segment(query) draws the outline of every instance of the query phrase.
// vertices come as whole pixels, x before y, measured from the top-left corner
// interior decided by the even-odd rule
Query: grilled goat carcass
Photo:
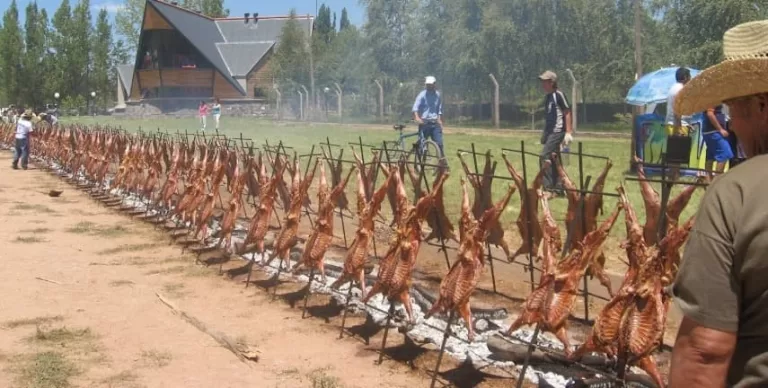
[[[650,256],[654,254],[654,250],[648,247],[645,243],[643,235],[643,229],[640,225],[634,210],[623,187],[619,186],[617,190],[621,196],[619,202],[624,209],[627,239],[622,245],[626,249],[628,261],[628,268],[625,274],[622,284],[614,296],[601,311],[596,319],[591,332],[584,343],[571,356],[576,360],[588,352],[598,351],[603,352],[611,356],[615,356],[621,321],[625,310],[632,300],[637,279],[641,265],[645,264]]]
[[[324,256],[333,239],[334,221],[334,212],[338,199],[343,192],[355,168],[353,166],[348,173],[345,179],[337,185],[327,194],[322,190],[318,190],[318,213],[313,230],[307,240],[300,260],[292,270],[294,274],[298,273],[299,269],[303,266],[319,271],[322,277],[324,283],[327,279],[324,268]],[[325,172],[324,164],[320,164],[320,187],[327,186]]]
[[[430,208],[433,204],[433,196],[440,188],[448,177],[446,173],[433,187],[431,193],[423,197],[414,205],[410,205],[401,180],[395,179],[398,186],[398,203],[403,203],[407,208],[406,215],[398,226],[387,252],[380,263],[376,281],[362,302],[366,303],[375,295],[382,293],[391,303],[396,300],[400,301],[405,307],[409,321],[413,323],[413,315],[409,292],[411,284],[411,274],[416,261],[421,242],[421,224],[427,215]]]
[[[261,187],[259,195],[259,204],[254,215],[251,220],[246,238],[238,253],[245,253],[249,244],[256,243],[256,252],[260,253],[264,253],[264,239],[268,230],[269,222],[273,213],[279,182],[283,182],[283,175],[286,164],[281,162],[275,164],[278,168],[273,171],[273,175],[270,179],[266,173],[266,166],[262,164],[259,175]],[[282,159],[279,155],[277,159]]]
[[[644,238],[646,243],[650,246],[656,245],[658,241],[658,224],[661,211],[661,200],[658,192],[652,187],[645,174],[643,165],[639,158],[635,157],[637,164],[637,174],[642,195],[645,206],[646,220],[644,227]]]
[[[482,216],[483,212],[493,207],[491,195],[491,189],[493,177],[496,169],[496,162],[491,162],[491,155],[489,150],[485,156],[485,165],[482,177],[472,174],[464,160],[461,151],[458,155],[468,180],[474,189],[474,200],[472,210],[473,214],[477,220]],[[511,258],[509,247],[504,237],[504,230],[497,218],[489,228],[489,234],[486,240],[487,243],[501,247],[507,258]]]
[[[508,334],[525,324],[539,323],[541,329],[552,333],[563,343],[566,356],[571,354],[570,344],[567,335],[568,318],[579,293],[580,280],[585,274],[587,268],[593,261],[604,243],[622,208],[620,203],[613,214],[608,217],[595,231],[588,233],[566,257],[557,264],[553,275],[542,277],[539,287],[545,291],[531,293],[537,300],[530,304],[539,311],[528,311],[529,303],[526,303],[526,308],[519,318],[512,324],[507,333]]]
[[[374,219],[380,212],[382,203],[386,196],[388,188],[392,179],[399,174],[396,167],[393,167],[387,175],[387,179],[382,184],[372,195],[370,200],[366,200],[365,188],[366,182],[362,175],[364,171],[362,164],[356,154],[355,158],[358,162],[357,177],[358,181],[357,198],[357,204],[363,204],[358,219],[358,227],[355,238],[347,251],[342,274],[330,287],[337,290],[342,284],[357,279],[364,298],[366,294],[364,267],[366,262],[370,245],[374,238]]]
[[[436,239],[440,241],[452,240],[458,242],[460,242],[455,234],[453,224],[447,216],[445,211],[443,190],[441,186],[440,192],[434,194],[434,205],[427,216],[426,221],[431,230],[429,234],[423,241],[430,241]],[[427,194],[422,189],[422,174],[416,174],[410,166],[406,164],[406,169],[410,177],[412,185],[416,192],[415,201]],[[445,165],[438,167],[434,183],[440,179],[441,175],[447,173]]]
[[[526,187],[526,183],[523,178],[515,169],[504,154],[502,156],[509,172],[516,186],[521,199],[520,212],[516,224],[519,230],[522,241],[521,246],[512,255],[507,258],[512,262],[517,256],[525,254],[531,254],[535,255],[539,250],[539,246],[542,240],[542,233],[540,225],[537,221],[538,217],[538,205],[539,201],[537,192],[542,188],[544,172],[552,161],[546,161],[544,166],[535,177],[530,188]],[[561,250],[562,246],[555,250]],[[531,220],[530,224],[526,221]],[[530,214],[526,214],[529,210]]]
[[[468,329],[468,340],[472,343],[475,335],[471,319],[470,298],[478,282],[484,267],[485,239],[489,233],[489,229],[499,218],[515,190],[515,186],[510,186],[506,195],[496,204],[491,208],[485,211],[479,220],[470,221],[467,229],[463,236],[458,251],[458,259],[454,263],[446,276],[441,282],[438,299],[424,317],[429,318],[436,313],[454,309],[462,318]],[[461,183],[463,192],[462,209],[462,220],[471,218],[468,195],[466,187],[466,181],[462,178]]]
[[[319,161],[316,161],[312,172],[307,172],[308,175],[301,179],[298,163],[294,166],[294,176],[291,191],[291,202],[284,219],[281,230],[275,242],[274,248],[266,264],[269,265],[274,258],[279,257],[281,261],[281,265],[289,259],[288,253],[296,244],[298,240],[297,235],[302,213],[301,211],[305,201],[304,199],[313,180]]]

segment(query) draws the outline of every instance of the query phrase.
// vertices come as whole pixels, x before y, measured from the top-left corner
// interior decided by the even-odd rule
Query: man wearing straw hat
[[[723,43],[725,61],[704,71],[686,85],[677,97],[675,111],[677,115],[689,115],[723,103],[729,107],[732,129],[741,141],[747,160],[727,173],[715,179],[703,199],[685,249],[682,264],[672,289],[676,302],[684,314],[673,352],[669,387],[768,387],[768,210],[766,195],[768,188],[768,121],[768,20],[739,24],[725,33]]]
[[[25,170],[28,168],[29,150],[29,137],[33,132],[33,127],[32,120],[35,114],[29,109],[28,109],[22,113],[16,124],[15,140],[14,155],[12,165],[12,169],[18,169],[18,163],[20,159],[22,168]]]

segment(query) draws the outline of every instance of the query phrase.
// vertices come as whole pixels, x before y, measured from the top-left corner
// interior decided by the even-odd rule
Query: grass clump
[[[342,388],[340,380],[336,377],[328,375],[324,370],[315,370],[308,375],[312,384],[312,388]]]
[[[173,357],[172,357],[171,353],[162,351],[152,350],[147,351],[142,351],[141,355],[141,359],[144,364],[151,367],[161,368],[169,365]]]
[[[12,329],[24,326],[38,326],[55,322],[62,321],[63,317],[59,315],[54,316],[43,316],[31,318],[26,318],[15,320],[5,322],[2,326],[5,328]]]
[[[153,243],[144,243],[140,244],[125,244],[114,248],[103,250],[96,253],[102,255],[113,255],[131,251],[135,251],[146,250],[158,247],[161,244]]]
[[[48,329],[37,326],[35,335],[30,339],[36,342],[43,343],[66,343],[92,340],[94,336],[89,328],[81,329],[70,329],[66,327]]]
[[[42,213],[51,214],[56,213],[56,211],[44,205],[19,203],[10,210],[15,211],[33,211],[38,213]]]
[[[67,388],[71,386],[70,379],[80,373],[75,365],[71,362],[61,353],[53,351],[44,351],[25,358],[22,362],[17,380],[19,386],[27,388]]]
[[[13,241],[14,243],[31,244],[46,242],[46,240],[40,237],[34,236],[17,236]]]

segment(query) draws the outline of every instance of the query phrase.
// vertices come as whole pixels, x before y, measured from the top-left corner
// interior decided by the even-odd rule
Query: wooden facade
[[[270,64],[270,60],[272,56],[272,49],[271,49],[254,68],[248,75],[246,85],[246,89],[249,98],[262,99],[266,98],[273,86],[274,82],[272,74],[272,67]],[[257,95],[257,88],[263,95]]]

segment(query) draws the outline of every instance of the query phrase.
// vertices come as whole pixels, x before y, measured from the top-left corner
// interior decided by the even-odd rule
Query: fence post
[[[342,107],[343,95],[343,91],[339,84],[338,83],[334,83],[335,87],[336,87],[337,99],[337,105],[339,120],[343,122],[343,111]]]
[[[489,75],[494,85],[494,91],[493,114],[493,120],[495,128],[498,129],[500,128],[500,116],[499,85],[494,75],[491,73]]]
[[[312,105],[311,99],[311,95],[307,89],[304,85],[300,85],[300,87],[304,90],[305,102],[302,115],[302,119],[305,120],[307,119],[307,113],[306,115],[307,110],[311,115],[312,110],[311,103]]]
[[[301,91],[299,90],[297,90],[298,95],[299,93],[300,101],[300,107],[299,116],[299,120],[302,120],[304,115],[303,110],[303,95]]]
[[[379,117],[383,119],[384,113],[384,94],[383,87],[379,80],[374,80],[379,89]]]
[[[277,120],[281,120],[282,116],[281,111],[281,103],[282,95],[280,91],[278,86],[276,84],[272,86],[274,90],[277,95],[276,103],[277,115]]]

